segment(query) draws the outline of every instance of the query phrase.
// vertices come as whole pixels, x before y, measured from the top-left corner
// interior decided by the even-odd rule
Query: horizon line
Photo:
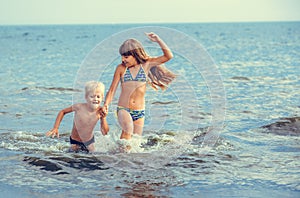
[[[290,22],[300,22],[300,20],[258,20],[254,21],[248,20],[250,21],[212,21],[192,22],[194,21],[186,22],[119,22],[91,23],[8,23],[0,24],[0,26],[25,26],[54,25],[139,25],[144,24],[142,25],[149,24],[210,24],[208,23],[213,24],[220,23],[218,24],[235,23],[269,23],[276,22],[274,23],[285,22],[283,23]]]

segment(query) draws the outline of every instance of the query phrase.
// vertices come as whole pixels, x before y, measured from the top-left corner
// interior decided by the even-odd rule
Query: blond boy
[[[71,147],[70,150],[76,152],[80,151],[93,152],[95,151],[94,129],[98,121],[100,120],[100,129],[103,135],[107,134],[109,130],[109,127],[106,120],[107,111],[103,110],[100,105],[103,99],[104,95],[104,90],[105,88],[102,82],[88,81],[85,86],[85,95],[86,103],[78,103],[64,109],[62,109],[58,114],[53,128],[45,134],[48,136],[57,137],[59,138],[59,134],[58,129],[63,118],[65,114],[75,112],[72,131],[71,133],[70,140]]]

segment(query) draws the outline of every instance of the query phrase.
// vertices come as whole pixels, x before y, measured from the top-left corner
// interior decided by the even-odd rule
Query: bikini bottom
[[[135,110],[120,106],[118,106],[117,109],[117,113],[121,110],[126,110],[131,116],[133,121],[135,121],[139,119],[144,117],[145,115],[145,110]]]

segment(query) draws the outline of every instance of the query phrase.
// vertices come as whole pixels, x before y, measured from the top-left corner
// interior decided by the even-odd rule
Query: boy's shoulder
[[[85,103],[76,103],[71,106],[75,109],[74,110],[86,107],[87,104]]]

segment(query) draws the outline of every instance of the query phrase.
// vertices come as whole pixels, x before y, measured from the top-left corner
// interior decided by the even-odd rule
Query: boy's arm
[[[104,118],[100,118],[101,126],[101,131],[103,135],[107,135],[107,134],[109,130],[109,126],[107,122],[106,117],[102,117]]]
[[[46,133],[46,136],[51,136],[52,134],[52,138],[56,136],[59,138],[59,134],[58,129],[63,118],[65,114],[69,113],[73,111],[73,106],[66,108],[61,110],[58,114],[56,118],[55,125],[54,123],[53,129],[52,129]]]
[[[109,126],[106,119],[107,111],[104,111],[104,108],[101,108],[100,111],[100,129],[103,135],[107,135],[107,134],[109,130]]]

